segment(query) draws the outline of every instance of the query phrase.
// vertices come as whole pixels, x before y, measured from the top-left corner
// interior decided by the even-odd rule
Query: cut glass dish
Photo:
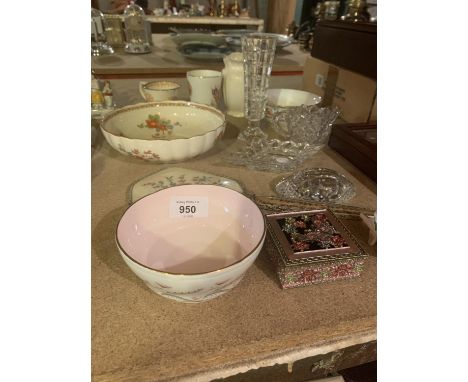
[[[292,199],[301,199],[327,203],[340,203],[348,200],[355,196],[355,189],[353,184],[346,178],[333,170],[324,168],[311,168],[299,172],[283,179],[273,187],[277,194],[285,198]]]
[[[276,139],[265,139],[259,138],[251,140],[250,144],[241,147],[238,151],[234,152],[227,156],[226,161],[233,165],[245,166],[250,169],[260,171],[285,172],[294,171],[304,161],[318,150],[306,143],[298,143],[291,141],[283,141]]]
[[[251,169],[261,171],[284,172],[294,171],[307,159],[327,145],[332,126],[339,113],[338,108],[319,107],[315,105],[303,105],[280,113],[275,118],[276,130],[282,139],[271,139],[259,128],[255,129],[256,134],[248,139],[243,140],[238,136],[238,150],[226,156],[226,163],[244,166]]]

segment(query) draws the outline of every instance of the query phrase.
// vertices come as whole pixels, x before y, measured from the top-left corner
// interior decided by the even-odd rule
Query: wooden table
[[[287,290],[281,289],[264,248],[239,285],[228,293],[213,300],[199,304],[187,305],[163,298],[152,292],[128,268],[118,254],[114,238],[116,224],[128,205],[127,191],[132,183],[156,171],[173,166],[183,167],[223,175],[242,182],[246,190],[260,198],[274,195],[271,185],[281,174],[252,171],[242,167],[230,167],[223,163],[223,157],[240,130],[245,129],[245,120],[228,117],[226,134],[209,153],[176,165],[145,162],[118,153],[102,140],[93,148],[92,163],[92,372],[94,381],[209,381],[223,378],[227,381],[293,381],[317,378],[333,371],[376,359],[376,263],[375,248],[360,242],[370,254],[361,278]],[[302,167],[327,167],[342,173],[355,184],[357,194],[348,204],[373,210],[376,205],[376,185],[331,149],[326,148],[312,157]],[[111,80],[116,100],[119,104],[139,102],[138,80]],[[300,77],[272,77],[271,87],[301,87]],[[187,87],[182,78],[169,78],[184,84],[181,98],[187,98]],[[355,228],[359,229],[361,222],[355,221]],[[303,208],[303,203],[298,203],[295,208]]]
[[[191,60],[186,58],[178,52],[177,47],[168,34],[153,34],[153,43],[152,52],[147,54],[128,54],[121,49],[117,49],[115,55],[96,57],[92,57],[91,65],[92,71],[97,78],[108,79],[118,78],[161,77],[184,77],[189,70],[202,69],[206,69],[221,70],[225,64],[221,61],[212,62],[208,61]],[[293,44],[277,50],[273,67],[273,75],[302,75],[305,61],[310,53],[300,51],[298,44]]]

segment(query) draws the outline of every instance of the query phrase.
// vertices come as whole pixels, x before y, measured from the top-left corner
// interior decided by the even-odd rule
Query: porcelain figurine
[[[222,71],[223,77],[223,89],[224,101],[227,108],[227,114],[236,117],[244,117],[244,76],[243,57],[242,53],[236,52],[225,57],[224,60],[225,67]]]
[[[91,106],[92,110],[99,110],[103,108],[104,106],[104,97],[100,88],[98,80],[94,78],[92,78],[91,83]]]
[[[105,81],[102,93],[104,97],[105,107],[108,108],[112,108],[113,106],[113,95],[112,90],[110,86],[110,82],[109,81]]]

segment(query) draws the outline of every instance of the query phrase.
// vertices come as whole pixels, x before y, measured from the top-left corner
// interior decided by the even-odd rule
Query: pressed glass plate
[[[206,172],[202,172],[194,170],[178,167],[170,167],[147,176],[132,184],[129,190],[129,201],[131,204],[145,196],[160,190],[174,186],[193,184],[202,184],[223,186],[244,194],[244,189],[239,182],[229,178]]]
[[[336,171],[324,168],[311,168],[299,172],[291,176],[284,178],[273,187],[276,193],[282,197],[290,199],[301,199],[319,202],[325,202],[338,203],[346,201],[355,196],[355,190],[353,184],[346,178],[342,175],[338,174]]]

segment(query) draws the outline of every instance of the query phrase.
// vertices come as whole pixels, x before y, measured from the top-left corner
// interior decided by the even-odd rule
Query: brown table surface
[[[230,167],[223,164],[224,149],[232,144],[238,132],[245,127],[245,120],[228,117],[228,123],[225,135],[215,148],[199,157],[179,164],[156,164],[124,156],[111,148],[102,138],[92,152],[92,372],[94,381],[207,381],[274,364],[282,364],[376,340],[376,256],[370,256],[366,261],[363,274],[356,279],[285,290],[281,290],[264,249],[237,288],[222,296],[200,304],[184,304],[163,298],[151,291],[132,272],[121,259],[114,242],[114,230],[119,219],[128,205],[127,192],[132,183],[156,171],[173,166],[205,171],[226,176],[241,181],[247,191],[259,195],[274,195],[270,184],[282,174],[252,171],[242,167]],[[376,205],[376,184],[331,149],[327,148],[312,157],[300,167],[326,167],[339,171],[355,184],[357,195],[347,204],[374,209]],[[138,80],[112,80],[115,98],[120,105],[139,102]],[[291,87],[302,88],[298,77],[272,77],[270,87]],[[174,78],[184,84],[181,99],[187,98],[185,79]]]
[[[184,76],[188,70],[205,69],[221,70],[224,66],[223,61],[204,61],[187,59],[182,54],[178,52],[176,45],[168,34],[153,34],[153,43],[152,52],[147,54],[128,54],[118,47],[115,54],[106,56],[96,57],[92,57],[91,66],[92,70],[96,77],[107,78],[158,77],[177,76]],[[298,44],[292,44],[288,46],[277,50],[273,67],[273,75],[286,74],[302,74],[306,58],[311,54],[309,52],[301,52]]]

